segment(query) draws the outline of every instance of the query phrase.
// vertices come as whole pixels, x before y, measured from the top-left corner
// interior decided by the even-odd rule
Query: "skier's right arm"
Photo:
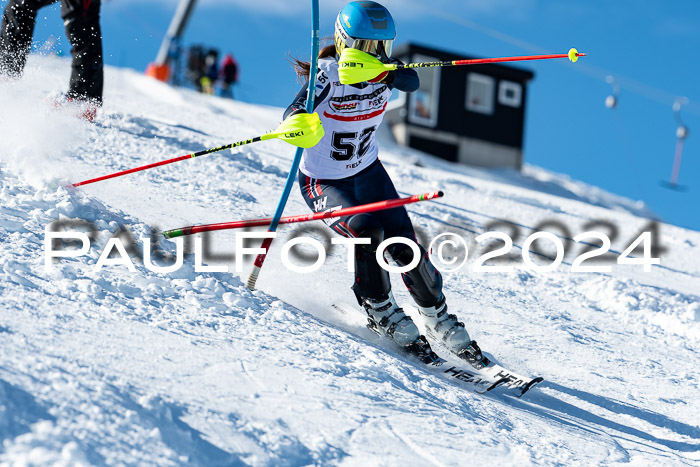
[[[319,70],[317,75],[316,84],[316,93],[313,111],[315,111],[318,106],[328,95],[331,89],[331,84],[330,80],[324,71]],[[306,111],[308,88],[308,78],[289,107],[285,110],[283,118],[284,119],[295,113],[299,113],[301,111]]]

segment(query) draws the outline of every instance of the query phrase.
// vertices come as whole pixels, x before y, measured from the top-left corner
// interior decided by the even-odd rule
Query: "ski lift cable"
[[[634,151],[624,124],[618,111],[618,107],[621,91],[619,84],[613,75],[608,75],[605,79],[607,83],[611,85],[612,89],[612,93],[606,97],[605,103],[606,107],[612,110],[623,147],[623,153],[625,157],[625,161],[632,173],[635,187],[637,190],[637,195],[646,198],[648,193],[641,181],[643,179],[639,170],[637,160],[633,157]]]
[[[670,92],[622,75],[594,66],[589,63],[582,63],[575,66],[575,71],[588,75],[596,79],[605,81],[608,76],[614,75],[619,86],[623,87],[633,93],[652,101],[665,105],[675,100],[678,94]],[[527,51],[531,53],[547,54],[552,52],[530,42],[525,41],[502,32],[479,24],[475,22],[440,11],[430,9],[426,7],[422,7],[425,12],[445,20],[483,34]],[[685,111],[696,116],[700,116],[700,105],[688,100]],[[568,66],[568,63],[559,63],[560,66]]]
[[[639,160],[634,157],[634,153],[633,146],[630,141],[629,135],[620,115],[616,108],[612,108],[617,127],[623,144],[623,151],[628,168],[631,170],[634,181],[633,183],[637,190],[638,195],[643,199],[650,199],[648,190],[646,184],[642,183],[644,179],[639,169]]]

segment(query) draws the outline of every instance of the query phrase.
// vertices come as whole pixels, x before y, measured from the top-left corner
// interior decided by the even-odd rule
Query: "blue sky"
[[[383,3],[390,9],[397,22],[397,44],[411,41],[471,56],[502,56],[538,53],[564,53],[573,46],[590,55],[573,65],[567,61],[530,62],[524,67],[536,72],[535,80],[530,84],[525,137],[525,161],[572,177],[634,199],[642,200],[665,221],[700,231],[700,67],[696,48],[700,42],[700,2],[692,0],[664,1],[638,1],[450,0],[387,0]],[[233,52],[241,67],[241,82],[235,93],[244,101],[285,107],[300,88],[287,60],[289,53],[305,58],[309,55],[310,2],[297,0],[200,0],[184,39],[184,44],[202,43]],[[107,64],[143,70],[155,56],[178,1],[174,0],[103,0],[102,26]],[[660,181],[670,179],[676,142],[673,103],[676,97],[687,96],[691,103],[682,107],[681,116],[691,132],[685,143],[679,183],[687,187],[685,193],[661,187]],[[57,6],[42,9],[34,38],[40,46],[52,34],[67,53],[68,48]],[[321,36],[331,36],[335,16],[345,1],[321,0]],[[618,109],[607,109],[603,101],[613,90],[604,77],[614,75],[622,87]]]

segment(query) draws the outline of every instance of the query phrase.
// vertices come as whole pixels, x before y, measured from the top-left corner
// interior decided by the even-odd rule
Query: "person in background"
[[[189,48],[188,53],[186,75],[188,79],[192,82],[198,92],[202,92],[203,91],[201,82],[204,75],[204,54],[202,46],[198,45],[193,45]]]
[[[210,49],[205,58],[204,63],[204,75],[201,80],[203,92],[214,95],[215,85],[219,75],[218,66],[218,51],[215,49]]]
[[[100,24],[100,0],[61,0],[61,15],[64,21],[67,36],[71,44],[72,70],[68,90],[61,100],[77,104],[78,115],[90,121],[96,117],[97,109],[103,102],[103,62],[102,39]],[[43,7],[55,3],[60,0],[9,0],[3,14],[0,30],[0,74],[12,77],[19,77],[23,72],[31,45],[38,10]],[[57,106],[63,102],[56,102]]]
[[[225,55],[221,65],[220,75],[221,85],[221,97],[227,97],[233,99],[233,94],[232,85],[238,81],[238,65],[231,53]]]

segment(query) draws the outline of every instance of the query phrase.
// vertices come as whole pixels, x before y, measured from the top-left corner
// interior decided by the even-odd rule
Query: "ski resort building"
[[[391,102],[386,117],[399,144],[405,145],[451,161],[489,168],[512,168],[520,171],[523,161],[523,142],[527,88],[527,84],[535,76],[532,72],[509,66],[494,64],[479,64],[466,66],[417,68],[421,83],[419,90],[410,94],[400,93],[399,98]],[[467,59],[471,57],[409,43],[395,49],[393,56],[407,63]]]

